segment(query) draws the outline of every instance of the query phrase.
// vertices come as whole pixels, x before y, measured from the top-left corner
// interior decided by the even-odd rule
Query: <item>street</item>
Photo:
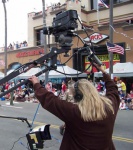
[[[59,126],[63,124],[63,122],[56,117],[45,110],[37,103],[28,103],[24,102],[14,103],[14,106],[10,106],[8,101],[1,101],[0,104],[1,104],[0,109],[0,116],[14,117],[22,117],[27,118],[30,124],[32,123],[34,117],[34,123],[33,128],[39,126],[41,126],[47,124],[51,124],[50,131],[52,138],[52,140],[47,140],[44,144],[44,149],[51,150],[59,150],[60,145],[62,138],[62,137],[59,132]],[[27,123],[15,119],[7,118],[2,118],[0,117],[0,127],[1,133],[0,146],[0,150],[24,150],[28,149],[27,147],[27,143],[26,134],[29,133],[30,129]],[[133,144],[133,135],[132,131],[133,117],[133,111],[129,110],[120,110],[117,117],[113,134],[113,139],[115,146],[117,150],[132,150]],[[38,112],[37,109],[38,107],[39,107]]]

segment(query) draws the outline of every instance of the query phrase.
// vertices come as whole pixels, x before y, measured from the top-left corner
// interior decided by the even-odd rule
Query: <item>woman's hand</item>
[[[99,66],[98,64],[94,63],[93,64],[97,69],[103,73],[106,73],[105,70],[104,70],[102,65]]]
[[[28,79],[28,80],[32,82],[33,85],[37,83],[40,83],[39,79],[35,76],[33,76]]]

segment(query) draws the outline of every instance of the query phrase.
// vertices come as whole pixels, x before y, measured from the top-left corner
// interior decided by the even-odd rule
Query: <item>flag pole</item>
[[[113,28],[112,30],[113,24],[113,0],[110,0],[110,12],[109,16],[110,16],[109,28],[109,32],[110,38],[109,39],[112,44],[113,42]],[[109,69],[109,73],[112,79],[113,79],[113,53],[111,52],[109,52],[109,65],[110,63]]]
[[[97,1],[97,20],[99,26],[99,11],[98,0]]]

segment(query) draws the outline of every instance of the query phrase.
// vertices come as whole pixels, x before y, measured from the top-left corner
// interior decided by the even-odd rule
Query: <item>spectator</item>
[[[47,90],[52,92],[52,83],[50,82],[48,82],[45,87]]]
[[[117,81],[117,85],[119,93],[121,93],[119,92],[123,89],[121,89],[121,85],[119,81]]]
[[[10,85],[7,81],[5,85],[5,90],[8,90],[9,89],[9,85]]]
[[[100,79],[101,91],[104,91],[105,87],[105,83],[101,80]]]
[[[61,88],[62,92],[62,95],[64,95],[66,91],[67,88],[64,80],[62,83],[62,90]]]
[[[8,88],[9,89],[15,86],[14,80],[13,82],[12,80]]]
[[[125,83],[121,80],[119,80],[119,82],[121,86],[120,86],[122,90],[122,92],[126,97],[126,87]]]
[[[18,40],[16,43],[16,49],[19,49],[20,46],[19,45]]]
[[[22,102],[25,101],[24,95],[24,91],[22,90],[18,90],[18,88],[14,94],[14,98],[16,98],[13,100],[18,101]]]
[[[96,87],[99,93],[100,91],[101,93],[101,86],[100,81],[98,84],[97,82],[97,87]]]
[[[1,92],[4,92],[5,90],[5,84],[3,84],[2,87]]]
[[[8,47],[11,51],[13,48],[13,46],[10,42],[10,45]]]
[[[131,90],[129,94],[128,93],[126,99],[125,97],[125,102],[128,108],[130,104],[132,99],[133,99],[133,91]]]
[[[58,95],[57,89],[53,89],[55,90],[54,93],[55,96],[59,96]]]
[[[66,91],[63,99],[67,101],[68,102],[70,102],[74,103],[74,98],[72,92],[72,88],[75,82],[73,80],[69,80],[71,81],[68,81],[68,89]],[[65,131],[65,126],[66,128],[65,124],[64,124],[60,126],[60,134],[63,135]]]
[[[126,104],[124,99],[122,99],[120,103],[119,109],[122,110],[126,110],[127,109]]]
[[[130,109],[128,110],[133,110],[133,98],[130,103],[128,108]]]
[[[23,43],[24,47],[27,47],[28,45],[27,41],[24,41]]]

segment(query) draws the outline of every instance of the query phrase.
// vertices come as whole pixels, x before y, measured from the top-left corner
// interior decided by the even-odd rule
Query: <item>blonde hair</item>
[[[103,96],[100,95],[97,90],[92,83],[85,79],[80,79],[82,80],[79,80],[78,88],[83,94],[83,99],[79,102],[77,104],[79,108],[81,113],[81,117],[82,117],[84,121],[91,121],[102,120],[107,117],[107,111],[113,112],[111,113],[114,114],[114,111],[111,100],[110,101],[107,97]]]

